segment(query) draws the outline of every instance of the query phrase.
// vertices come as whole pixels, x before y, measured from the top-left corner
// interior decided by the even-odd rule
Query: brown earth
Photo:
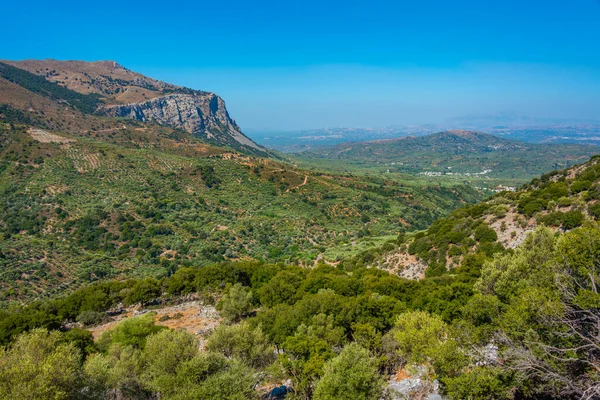
[[[157,309],[141,309],[141,307],[131,307],[126,309],[122,314],[115,317],[113,321],[94,327],[88,329],[97,340],[103,333],[111,329],[120,322],[131,317],[142,315],[150,312],[155,313],[154,320],[157,325],[163,326],[173,329],[182,329],[191,333],[197,337],[201,346],[213,330],[221,323],[222,319],[214,306],[205,305],[201,302],[196,300],[180,304]]]

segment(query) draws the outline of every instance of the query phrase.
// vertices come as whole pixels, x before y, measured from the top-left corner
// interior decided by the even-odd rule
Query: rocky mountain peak
[[[94,63],[102,66],[108,69],[123,70],[127,70],[127,69],[115,61],[109,60],[102,60],[100,61],[96,61],[92,63]]]
[[[140,121],[164,125],[184,130],[193,135],[218,145],[231,147],[237,150],[256,155],[269,155],[268,151],[243,134],[240,128],[230,116],[222,99],[214,93],[185,88],[148,77],[130,70],[111,60],[89,62],[83,61],[64,61],[48,59],[39,60],[5,61],[9,65],[21,69],[76,92],[87,95],[99,95],[101,99],[95,113],[113,117],[133,118]]]

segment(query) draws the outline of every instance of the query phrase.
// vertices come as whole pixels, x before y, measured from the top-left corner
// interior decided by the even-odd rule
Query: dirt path
[[[286,193],[289,192],[294,189],[297,189],[307,184],[308,180],[308,175],[305,175],[303,183],[300,184],[294,187],[288,188],[286,191]]]

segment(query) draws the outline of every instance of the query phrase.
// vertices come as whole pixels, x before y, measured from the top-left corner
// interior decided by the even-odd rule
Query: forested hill
[[[519,191],[499,193],[491,198],[476,205],[463,207],[436,221],[425,231],[409,235],[401,235],[398,241],[389,243],[384,247],[364,253],[357,257],[364,263],[397,272],[403,276],[414,278],[452,273],[466,257],[474,255],[490,256],[518,246],[530,232],[543,225],[556,232],[567,231],[580,226],[587,221],[594,221],[600,219],[600,156],[595,156],[588,162],[568,169],[549,172],[533,180]]]
[[[482,194],[467,186],[431,186],[352,176],[328,175],[307,171],[268,159],[256,158],[193,140],[186,133],[166,127],[151,127],[132,124],[107,132],[82,136],[16,124],[0,123],[0,233],[0,292],[3,300],[33,298],[62,292],[87,282],[125,275],[165,275],[182,266],[199,266],[223,260],[265,260],[312,264],[327,247],[359,241],[368,236],[396,235],[401,230],[423,229],[435,219],[466,203],[472,203],[482,198]]]
[[[483,133],[467,131],[446,131],[423,136],[340,144],[330,148],[324,148],[298,154],[299,160],[333,159],[350,166],[371,169],[377,167],[386,171],[440,175],[449,175],[482,176],[496,178],[509,178],[529,180],[551,170],[564,168],[581,163],[599,152],[598,147],[589,145],[543,144],[536,144],[510,140]]]
[[[600,226],[592,221],[558,236],[546,227],[531,232],[515,250],[486,260],[484,253],[467,256],[453,273],[413,282],[377,269],[347,262],[341,269],[321,264],[314,268],[262,263],[224,263],[198,268],[180,268],[170,277],[92,283],[68,296],[0,309],[0,345],[8,345],[0,351],[0,398],[113,399],[115,395],[128,400],[159,398],[174,399],[263,399],[273,395],[317,400],[359,398],[369,400],[436,397],[442,394],[449,399],[595,399],[600,397],[600,377],[598,373],[600,302],[597,286],[600,261]]]

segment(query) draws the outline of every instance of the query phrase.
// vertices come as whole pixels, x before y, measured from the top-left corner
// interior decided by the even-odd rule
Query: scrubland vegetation
[[[352,244],[374,236],[395,235],[398,230],[424,228],[436,218],[465,203],[479,200],[483,194],[465,185],[440,187],[422,183],[404,184],[382,179],[374,180],[359,176],[337,176],[308,172],[287,164],[242,155],[192,141],[188,144],[157,138],[154,134],[133,129],[118,132],[119,142],[112,143],[112,136],[95,138],[53,135],[54,142],[42,143],[31,137],[23,126],[0,125],[0,194],[3,200],[0,206],[0,265],[0,301],[52,296],[92,281],[120,276],[167,276],[180,266],[200,266],[227,260],[249,260],[310,264],[329,247],[354,248]]]
[[[600,252],[600,229],[596,224],[588,223],[558,237],[545,227],[535,231],[515,250],[500,253],[491,258],[469,256],[453,274],[410,282],[379,270],[348,266],[343,269],[324,265],[311,269],[273,264],[249,263],[227,263],[195,268],[181,268],[171,278],[104,282],[85,287],[66,297],[13,308],[0,313],[1,342],[7,346],[0,357],[0,392],[3,398],[38,398],[36,392],[55,398],[101,398],[111,391],[117,391],[127,398],[148,398],[159,393],[162,398],[252,398],[258,396],[255,385],[292,379],[293,398],[333,399],[338,398],[380,399],[388,375],[402,368],[426,368],[430,377],[438,379],[449,398],[581,397],[599,395],[597,362],[600,297],[596,290]],[[156,326],[150,314],[125,320],[93,342],[89,331],[61,328],[67,321],[76,321],[93,312],[101,314],[118,303],[128,304],[194,292],[223,298],[218,304],[225,321],[208,339],[205,350],[200,351],[193,335]],[[499,351],[489,354],[490,345]],[[25,362],[30,357],[40,362]]]
[[[600,166],[598,156],[585,164],[546,174],[514,192],[500,193],[480,203],[485,194],[464,181],[412,178],[399,174],[368,174],[359,164],[342,173],[333,166],[325,172],[312,163],[308,169],[205,142],[174,126],[156,126],[140,120],[109,118],[94,114],[95,108],[130,85],[163,94],[202,94],[144,78],[110,63],[90,64],[73,62],[80,67],[108,71],[101,84],[86,71],[87,94],[76,91],[41,76],[0,63],[0,83],[5,89],[0,112],[0,399],[109,399],[116,400],[259,399],[275,391],[290,400],[398,399],[391,384],[410,376],[420,378],[423,386],[406,395],[422,399],[436,388],[449,399],[600,399],[600,295],[598,291],[600,260]],[[470,166],[498,165],[563,166],[549,156],[537,161],[527,146],[468,132],[440,136],[454,140],[455,154],[431,161],[446,169],[474,148],[463,139],[475,137],[484,156],[471,158]],[[180,304],[211,307],[211,329],[202,332],[171,329],[160,324],[184,314],[158,314]],[[400,255],[419,270],[412,281],[401,277],[403,265],[388,266]],[[500,149],[527,153],[528,158],[515,160],[493,152]],[[131,78],[123,82],[109,75],[117,70]],[[419,141],[410,151],[430,151]],[[377,147],[357,156],[375,155]],[[525,176],[502,176],[517,180]]]

